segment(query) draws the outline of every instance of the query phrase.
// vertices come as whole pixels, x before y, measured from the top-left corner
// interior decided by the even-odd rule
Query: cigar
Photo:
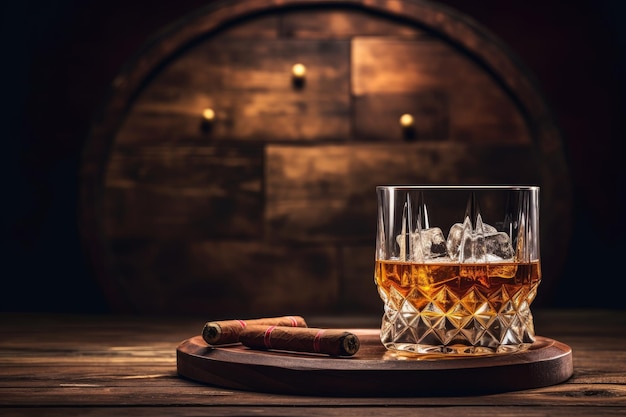
[[[345,330],[337,329],[304,328],[269,325],[249,325],[239,333],[239,339],[242,344],[253,349],[268,349],[325,354],[333,356],[352,356],[357,352],[360,346],[359,337]]]
[[[230,344],[239,342],[239,333],[249,325],[271,325],[293,327],[308,327],[303,317],[299,316],[284,316],[278,317],[263,318],[244,320],[228,320],[208,322],[204,325],[202,332],[202,337],[209,345]]]

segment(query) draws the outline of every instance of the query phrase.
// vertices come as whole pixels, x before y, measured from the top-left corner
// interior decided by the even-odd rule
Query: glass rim
[[[524,191],[538,191],[541,186],[533,185],[378,185],[375,190],[397,190],[401,191],[424,190],[480,190],[501,190]]]

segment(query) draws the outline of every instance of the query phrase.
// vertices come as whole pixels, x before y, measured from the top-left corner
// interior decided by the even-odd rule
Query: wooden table
[[[207,318],[187,317],[168,318],[74,315],[0,314],[0,416],[63,416],[82,415],[151,416],[242,415],[371,416],[406,415],[520,416],[524,415],[575,416],[626,415],[626,311],[542,310],[535,312],[536,333],[568,344],[573,350],[574,374],[567,382],[543,388],[479,396],[375,398],[297,396],[247,392],[209,386],[182,378],[177,373],[176,349],[183,340],[199,334]],[[329,326],[341,323],[351,327],[376,326],[378,318],[321,318],[306,318],[311,326]]]

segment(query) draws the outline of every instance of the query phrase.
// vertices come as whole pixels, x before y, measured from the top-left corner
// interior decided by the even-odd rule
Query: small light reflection
[[[292,69],[292,73],[295,78],[304,78],[306,74],[306,68],[302,63],[297,63],[293,65]]]
[[[204,120],[209,121],[213,121],[215,117],[215,112],[214,110],[210,108],[206,108],[205,110],[204,108],[202,115]]]
[[[404,128],[408,128],[412,127],[414,123],[414,119],[412,115],[407,113],[404,113],[400,118],[400,125]]]

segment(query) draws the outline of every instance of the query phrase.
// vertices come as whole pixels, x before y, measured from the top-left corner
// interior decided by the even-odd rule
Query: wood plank
[[[338,235],[347,235],[346,228],[355,225],[342,214],[351,212],[348,205],[350,176],[350,160],[346,147],[330,145],[326,146],[306,147],[267,146],[266,151],[266,235],[271,240],[279,239],[285,241],[323,241]]]
[[[349,41],[261,40],[217,39],[204,42],[172,61],[159,72],[137,98],[116,138],[117,144],[146,143],[156,144],[181,138],[198,141],[210,139],[265,140],[295,140],[344,139],[350,132]],[[306,81],[303,88],[294,88],[291,69],[296,62],[307,66]],[[212,107],[217,114],[209,135],[201,129],[201,115],[205,107]]]
[[[262,229],[261,223],[263,207],[263,146],[247,144],[220,144],[215,146],[155,146],[136,148],[117,148],[111,156],[105,181],[104,225],[107,235],[112,238],[193,237],[223,237],[260,236]]]
[[[311,93],[326,94],[341,91],[348,92],[347,79],[350,42],[338,40],[277,40],[273,41],[259,40],[215,40],[209,39],[178,58],[160,72],[158,76],[146,90],[146,98],[159,93],[161,88],[177,86],[184,88],[195,87],[207,92],[213,93],[222,91],[245,92],[265,91],[285,94],[290,93],[297,97],[302,91],[293,88],[291,66],[299,61],[307,66],[306,81],[306,91]]]
[[[87,386],[63,387],[56,386],[41,389],[25,388],[0,388],[0,407],[15,406],[95,406],[103,407],[125,405],[158,407],[185,406],[231,406],[264,407],[268,406],[313,407],[319,406],[322,401],[327,406],[342,407],[357,407],[363,412],[363,407],[397,407],[406,406],[421,407],[426,406],[449,407],[484,407],[487,398],[492,414],[508,407],[531,407],[536,411],[544,408],[557,407],[564,409],[585,408],[593,413],[606,408],[626,407],[626,389],[623,385],[601,384],[568,384],[523,391],[485,396],[439,397],[407,397],[401,398],[379,397],[357,398],[340,398],[312,396],[289,396],[262,394],[242,391],[221,389],[186,381],[186,386],[179,391],[167,386],[155,387],[147,387],[137,384],[132,390],[124,386],[91,387]]]
[[[355,37],[352,42],[352,90],[356,97],[361,96],[416,93],[426,90],[435,90],[441,92],[446,96],[449,110],[449,139],[455,141],[489,144],[516,144],[531,143],[531,137],[521,113],[514,102],[490,75],[468,57],[457,50],[450,44],[439,39],[421,40],[409,40],[400,38],[368,37]],[[356,116],[356,120],[365,120],[387,116],[383,111],[382,115],[368,113]]]
[[[71,415],[87,415],[95,417],[117,415],[122,415],[130,417],[157,416],[170,416],[174,414],[181,417],[195,417],[208,414],[223,416],[255,416],[261,413],[277,417],[294,416],[294,411],[298,414],[313,417],[335,416],[346,417],[362,417],[364,410],[361,406],[354,407],[311,405],[294,409],[287,401],[286,405],[255,407],[243,406],[218,406],[210,405],[201,407],[195,406],[162,406],[157,408],[149,406],[137,407],[114,406],[102,407],[48,407],[26,408],[4,408],[7,417],[16,416],[28,417],[33,416],[65,417]],[[450,415],[463,415],[469,417],[494,416],[494,407],[487,406],[457,407],[437,406],[431,407],[417,406],[395,406],[391,403],[390,406],[368,407],[367,412],[380,417],[401,415],[422,414],[434,417],[446,417]],[[611,406],[601,407],[580,406],[576,407],[541,407],[541,411],[550,416],[559,417],[571,417],[595,415],[609,416],[623,416],[622,410]],[[537,414],[537,408],[532,406],[511,406],[503,409],[507,416],[525,416]]]
[[[450,125],[456,121],[450,119],[449,99],[447,91],[425,90],[420,92],[400,94],[373,94],[356,96],[354,101],[355,117],[355,137],[359,140],[386,142],[444,140],[449,138]],[[399,121],[403,114],[409,114],[413,117],[414,123],[410,128],[403,128]]]
[[[259,144],[229,142],[204,145],[182,146],[177,144],[136,147],[117,147],[116,152],[111,155],[108,166],[105,187],[130,188],[140,184],[178,187],[193,186],[204,187],[214,184],[224,187],[214,193],[224,195],[234,191],[247,191],[259,193],[261,189],[263,166],[264,146]]]
[[[281,95],[271,91],[258,91],[256,92],[220,92],[203,94],[189,103],[170,107],[166,105],[159,108],[150,104],[140,103],[132,110],[116,140],[119,144],[158,144],[176,142],[206,143],[211,140],[303,141],[330,140],[341,141],[350,135],[349,110],[348,106],[349,96],[347,92],[342,96],[321,95],[305,91],[300,94],[291,94]],[[202,111],[207,107],[215,110],[216,118],[209,132],[203,129]]]
[[[394,19],[356,9],[342,8],[330,8],[326,9],[312,8],[304,10],[293,10],[281,16],[281,36],[287,38],[318,39],[348,39],[355,36],[388,35],[402,36],[414,38],[430,36],[427,32],[419,28]]]
[[[258,315],[271,314],[320,313],[332,310],[338,301],[339,267],[335,247],[324,246],[295,248],[287,244],[268,244],[262,241],[240,241],[164,240],[136,241],[112,240],[115,266],[119,274],[119,283],[137,310],[158,314],[174,313],[223,315],[246,314]],[[164,282],[168,285],[154,285]]]
[[[329,145],[312,147],[305,147],[270,145],[266,151],[266,208],[267,236],[271,239],[292,240],[309,242],[322,240],[370,242],[375,232],[376,207],[375,186],[387,184],[462,184],[483,183],[498,184],[534,183],[538,181],[538,175],[532,150],[525,146],[469,146],[458,143],[442,142],[438,143],[410,143]]]
[[[214,195],[210,189],[196,188],[149,187],[143,186],[131,188],[111,188],[106,191],[106,214],[104,225],[106,234],[111,238],[143,238],[220,237],[229,236],[234,237],[257,236],[261,233],[258,211],[259,204],[258,200],[247,195]]]

